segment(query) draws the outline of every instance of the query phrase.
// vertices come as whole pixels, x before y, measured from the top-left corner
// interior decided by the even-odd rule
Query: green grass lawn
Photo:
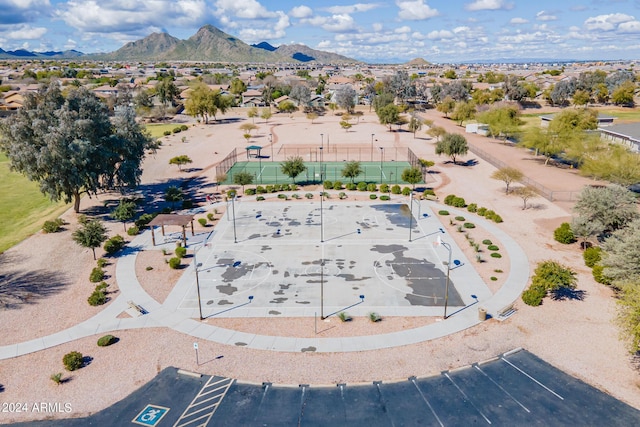
[[[157,138],[163,137],[165,131],[171,131],[179,125],[173,124],[147,124],[145,127],[150,133],[152,137]]]
[[[0,154],[0,254],[6,250],[40,229],[44,221],[58,216],[71,206],[63,203],[53,203],[39,191],[38,185],[30,181],[22,175],[9,170],[9,162],[5,154]]]

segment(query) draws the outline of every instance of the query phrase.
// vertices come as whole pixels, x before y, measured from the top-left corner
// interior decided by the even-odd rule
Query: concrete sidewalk
[[[474,217],[474,222],[494,235],[509,255],[510,273],[504,285],[494,294],[463,307],[454,308],[447,319],[422,327],[385,334],[340,338],[300,338],[276,336],[265,336],[221,328],[197,321],[198,314],[190,310],[177,309],[189,285],[188,281],[179,282],[163,304],[159,303],[145,292],[135,274],[135,260],[140,250],[152,249],[150,231],[141,234],[125,249],[117,261],[116,276],[120,292],[117,298],[97,315],[77,325],[54,334],[25,342],[0,347],[0,359],[7,359],[38,351],[86,337],[121,330],[149,327],[166,327],[202,339],[228,345],[241,345],[255,349],[289,352],[311,351],[320,352],[347,352],[372,350],[412,344],[435,339],[467,329],[480,323],[477,307],[483,307],[490,316],[496,317],[501,310],[514,302],[526,286],[529,276],[529,262],[524,252],[513,239],[492,223],[480,217]],[[118,315],[129,308],[129,300],[143,308],[147,314],[132,318],[118,319]],[[230,222],[221,221],[216,228],[216,233],[224,233]],[[442,207],[435,202],[421,201],[425,204],[435,211]],[[282,316],[300,315],[296,311],[282,308]],[[248,302],[241,310],[247,310],[247,317],[254,311]],[[453,215],[468,214],[446,206]],[[183,275],[193,274],[193,263]],[[339,307],[327,307],[327,313],[331,312]],[[161,245],[152,248],[161,251]],[[362,314],[356,310],[353,314]]]

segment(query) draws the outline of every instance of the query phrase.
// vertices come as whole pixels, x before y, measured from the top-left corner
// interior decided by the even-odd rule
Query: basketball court
[[[397,196],[390,202],[352,202],[325,200],[278,202],[235,201],[205,243],[190,245],[196,251],[197,277],[195,268],[189,267],[172,292],[181,292],[181,297],[171,299],[180,302],[176,309],[189,310],[197,317],[198,303],[198,283],[204,317],[326,316],[346,310],[353,315],[364,315],[373,311],[384,316],[442,316],[446,293],[450,313],[491,297],[490,291],[454,242],[443,231],[442,225],[425,201],[414,201],[411,209],[408,197]],[[448,272],[449,251],[451,247],[451,264]],[[449,284],[447,293],[447,275],[449,271]]]

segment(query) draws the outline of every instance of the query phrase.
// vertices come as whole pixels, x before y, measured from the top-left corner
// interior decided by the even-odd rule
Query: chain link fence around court
[[[341,176],[345,163],[349,161],[357,161],[362,163],[363,174],[356,180],[371,182],[394,184],[405,184],[401,177],[404,170],[410,167],[421,169],[424,183],[432,183],[436,181],[422,165],[417,155],[410,148],[386,147],[378,147],[374,148],[357,146],[333,146],[317,147],[286,145],[282,145],[273,156],[247,156],[247,161],[238,161],[238,152],[236,148],[222,160],[216,167],[216,179],[222,183],[233,183],[233,175],[241,171],[253,173],[255,178],[254,183],[265,183],[274,184],[290,182],[290,178],[280,171],[280,162],[292,157],[300,157],[308,164],[307,169],[299,178],[304,183],[319,183],[321,179],[334,181],[339,180],[345,182],[349,180]]]
[[[520,182],[536,190],[543,197],[550,201],[576,201],[580,194],[580,192],[570,191],[554,191],[541,184],[534,180],[524,176]],[[499,169],[505,168],[511,166],[496,158],[485,151],[476,147],[470,147],[470,151],[477,155],[481,158]]]

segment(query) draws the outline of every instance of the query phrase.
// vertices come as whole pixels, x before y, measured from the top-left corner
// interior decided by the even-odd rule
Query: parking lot
[[[396,382],[374,382],[367,384],[340,384],[329,386],[301,385],[285,386],[274,384],[247,384],[220,377],[195,377],[181,374],[174,368],[167,368],[154,380],[120,402],[90,417],[81,419],[33,422],[30,426],[110,426],[140,425],[133,422],[149,404],[169,409],[161,419],[153,426],[328,426],[341,424],[353,426],[466,426],[471,425],[526,426],[534,425],[559,426],[631,426],[640,424],[640,411],[557,369],[525,350],[515,350],[494,359],[429,377],[415,377]]]

